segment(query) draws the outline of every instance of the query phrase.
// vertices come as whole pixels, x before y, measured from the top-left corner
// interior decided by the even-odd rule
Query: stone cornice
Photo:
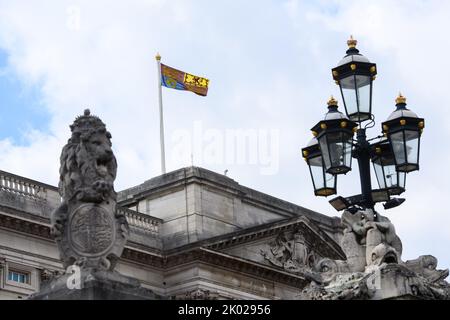
[[[309,281],[302,276],[294,274],[268,266],[264,265],[245,259],[229,255],[205,248],[197,248],[162,257],[160,256],[153,256],[140,251],[136,251],[126,248],[122,257],[122,259],[135,262],[165,270],[194,263],[204,263],[209,264],[215,267],[219,267],[237,272],[251,275],[256,277],[289,285],[295,287],[303,288]]]
[[[0,205],[0,227],[3,226],[21,232],[30,233],[26,226],[30,224],[38,226],[41,225],[50,226],[50,219],[46,216],[41,216],[29,213],[23,210],[6,205]],[[125,208],[118,207],[118,211],[125,215],[130,226],[131,230],[136,230],[144,232],[150,237],[159,238],[159,228],[163,221],[163,220]],[[5,218],[8,221],[17,221],[13,224],[5,222]],[[24,226],[21,226],[22,222],[23,220]],[[37,234],[31,232],[34,235],[39,235]]]
[[[26,220],[35,223],[47,225],[50,225],[50,219],[47,217],[39,216],[34,214],[28,213],[22,210],[0,204],[0,215],[6,215],[23,220]]]
[[[340,228],[340,220],[336,217],[330,217],[294,204],[241,185],[232,179],[228,177],[203,168],[195,167],[187,167],[150,179],[139,185],[119,192],[118,197],[118,202],[123,206],[131,205],[144,198],[151,197],[156,197],[168,192],[172,189],[194,183],[205,185],[216,188],[239,197],[245,202],[258,206],[288,217],[302,216],[306,216],[310,219],[315,221],[333,231]]]
[[[27,220],[19,216],[7,214],[0,211],[0,228],[4,228],[23,234],[30,236],[34,236],[48,240],[53,242],[53,238],[50,233],[50,229],[49,220],[45,218],[45,222],[29,220]],[[152,252],[156,254],[160,253],[160,250],[157,248],[150,248],[141,244],[130,241],[128,241],[127,244],[131,244],[132,246],[148,252]],[[5,208],[0,208],[3,212]]]
[[[127,245],[122,253],[121,260],[127,260],[136,263],[160,269],[164,269],[164,260],[165,260],[163,256],[138,250],[131,248]]]
[[[32,235],[37,237],[51,240],[52,238],[50,234],[50,229],[49,225],[42,224],[27,220],[17,217],[4,214],[0,214],[0,227],[12,230],[27,235]]]
[[[288,272],[254,262],[241,258],[232,256],[203,247],[197,247],[193,249],[180,251],[167,255],[156,249],[152,248],[147,248],[141,245],[130,242],[128,242],[122,255],[121,259],[125,261],[129,261],[163,270],[191,263],[205,263],[242,273],[253,275],[253,276],[286,284],[295,287],[302,287],[308,282],[305,278]],[[0,214],[0,227],[30,236],[37,237],[53,242],[50,232],[50,226],[23,220],[19,218],[3,214]]]
[[[159,248],[155,248],[140,244],[129,239],[125,247],[128,248],[129,248],[134,251],[139,251],[147,254],[150,253],[150,254],[162,257],[164,252]]]
[[[338,259],[344,259],[345,256],[340,247],[327,234],[312,225],[305,217],[286,220],[276,223],[272,223],[243,230],[190,244],[183,247],[166,251],[166,255],[172,255],[199,247],[209,248],[215,250],[222,250],[234,246],[245,244],[246,242],[253,241],[274,235],[280,232],[300,229],[308,236],[310,245],[318,246],[317,250],[326,256]],[[31,235],[53,241],[53,239],[50,234],[50,227],[48,223],[41,223],[23,219],[22,217],[0,213],[0,227],[6,228],[27,235]],[[157,255],[162,256],[163,252],[157,248],[153,248],[131,241],[127,241],[127,247],[132,251],[131,247],[147,254]],[[144,258],[144,262],[148,258]]]
[[[24,256],[32,257],[38,259],[48,261],[50,261],[54,263],[60,263],[60,260],[39,254],[34,253],[9,247],[4,245],[0,245],[0,249],[6,251],[14,252],[15,253]],[[0,264],[1,262],[1,256],[0,258]],[[63,270],[62,267],[61,270]]]
[[[118,195],[118,202],[125,206],[131,204],[144,197],[173,191],[177,186],[181,187],[187,184],[196,183],[203,184],[240,197],[243,202],[249,203],[287,217],[302,216],[306,216],[310,219],[315,221],[332,232],[340,227],[340,222],[338,218],[334,217],[330,217],[294,204],[246,187],[241,185],[232,179],[223,175],[203,168],[195,167],[187,167],[150,179],[139,185],[119,192]],[[57,194],[58,188],[54,186],[20,176],[0,170],[0,175],[9,181],[22,184],[20,186],[16,185],[17,190],[11,189],[15,193],[25,195],[27,194],[25,188],[32,186],[36,186],[44,188],[53,193]],[[50,204],[45,202],[37,206],[44,206],[38,211],[51,211],[51,206],[55,206],[55,203]],[[18,199],[13,199],[14,203],[19,202]],[[9,189],[5,184],[4,188]],[[31,197],[35,196],[30,192]]]
[[[345,259],[345,255],[340,246],[327,234],[318,228],[305,217],[286,219],[279,222],[262,225],[207,239],[195,243],[189,244],[181,248],[177,248],[167,251],[167,254],[173,254],[182,250],[186,250],[198,247],[204,247],[219,251],[236,246],[243,245],[247,243],[270,237],[279,234],[280,232],[301,230],[310,246],[315,248],[316,252],[321,253],[323,256],[335,259]]]

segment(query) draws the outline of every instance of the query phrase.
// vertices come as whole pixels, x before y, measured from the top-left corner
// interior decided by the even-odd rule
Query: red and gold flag
[[[205,78],[197,76],[181,71],[165,65],[161,63],[161,84],[166,87],[179,90],[184,90],[191,91],[197,94],[202,96],[206,96],[208,91],[209,80]]]

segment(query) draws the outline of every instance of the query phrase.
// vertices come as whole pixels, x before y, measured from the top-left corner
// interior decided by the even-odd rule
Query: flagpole
[[[165,157],[164,135],[163,113],[162,94],[161,72],[161,57],[158,52],[155,58],[156,58],[158,75],[157,74],[158,82],[158,87],[159,105],[160,127],[160,140],[161,160],[161,168],[162,174],[166,174]]]

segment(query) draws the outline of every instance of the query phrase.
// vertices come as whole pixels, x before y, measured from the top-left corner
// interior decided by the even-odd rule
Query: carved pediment
[[[302,273],[309,272],[312,268],[314,264],[322,258],[341,259],[345,257],[339,246],[335,243],[333,239],[308,220],[304,218],[296,219],[274,224],[262,226],[255,230],[230,237],[209,247],[237,257],[249,260],[266,265],[279,268],[292,273]]]

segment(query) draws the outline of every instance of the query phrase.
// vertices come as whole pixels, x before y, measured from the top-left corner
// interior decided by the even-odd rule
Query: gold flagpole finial
[[[349,40],[347,42],[348,47],[351,48],[355,48],[357,44],[357,40],[354,39],[352,35],[351,35]]]
[[[160,56],[159,52],[158,52],[155,57],[156,59],[156,60],[160,61],[161,60],[161,56]]]

